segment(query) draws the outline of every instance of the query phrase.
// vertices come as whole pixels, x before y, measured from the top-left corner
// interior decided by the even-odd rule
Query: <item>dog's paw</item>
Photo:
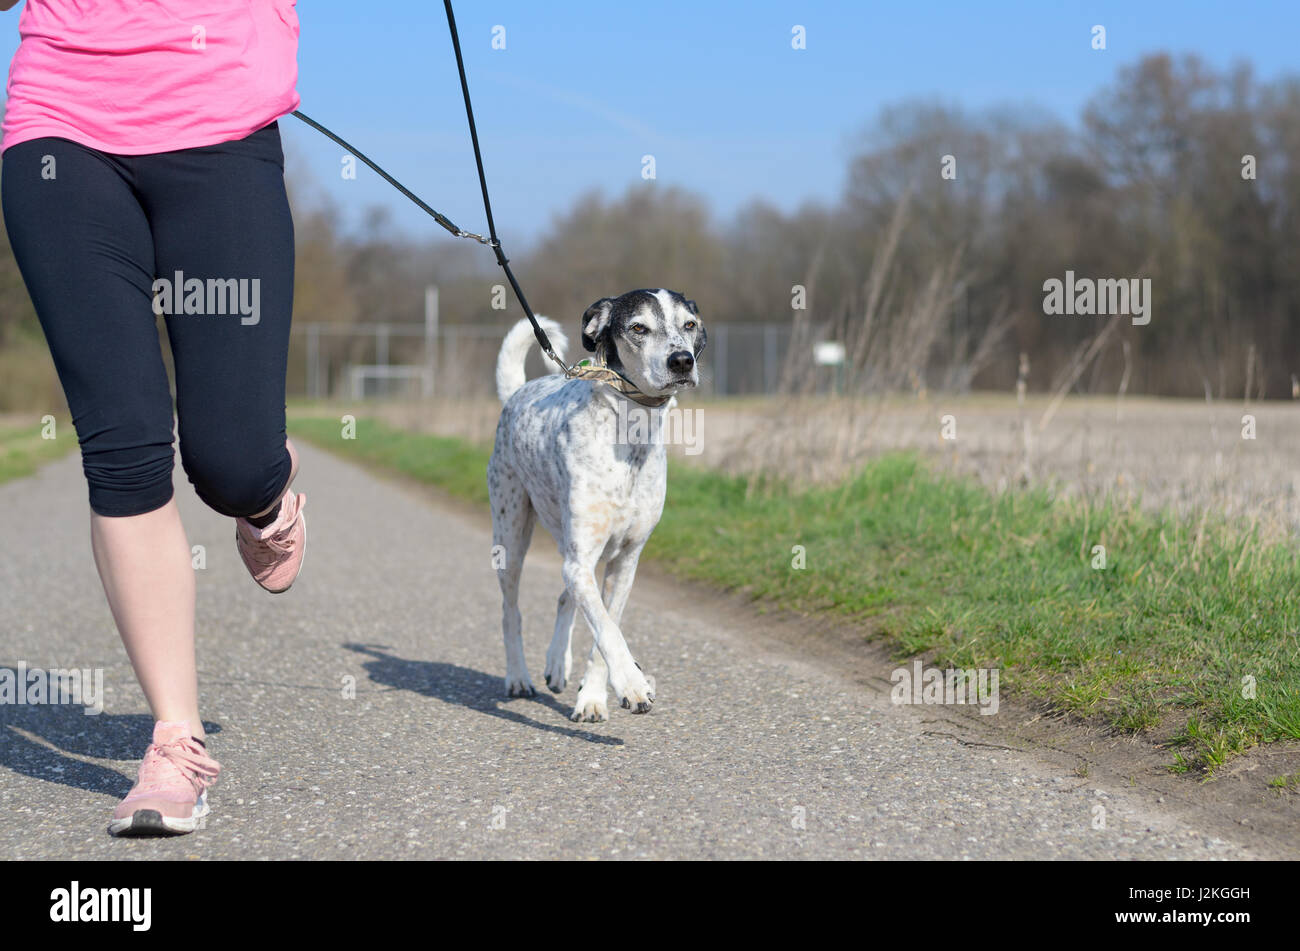
[[[547,686],[554,693],[561,693],[565,688],[571,672],[572,660],[572,653],[554,652],[548,650],[547,661],[544,674]]]
[[[530,679],[526,674],[521,677],[511,677],[509,676],[505,678],[505,689],[507,697],[535,697],[536,691]]]
[[[575,722],[602,722],[608,720],[608,711],[606,701],[603,696],[598,698],[590,697],[585,698],[580,692],[578,700],[570,716],[571,720]]]
[[[611,677],[611,685],[614,689],[622,707],[638,714],[649,712],[655,700],[655,683],[654,678],[644,674],[637,664],[634,671],[620,682]]]
[[[602,722],[608,720],[607,695],[603,676],[597,684],[589,673],[581,682],[575,705],[569,718],[575,722]]]

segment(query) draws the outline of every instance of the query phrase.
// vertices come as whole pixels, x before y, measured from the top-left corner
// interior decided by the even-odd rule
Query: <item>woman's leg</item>
[[[156,720],[189,722],[192,733],[203,737],[198,711],[194,642],[194,580],[188,544],[172,496],[172,404],[151,304],[153,244],[148,223],[134,193],[130,165],[62,139],[42,139],[16,145],[4,154],[2,187],[4,214],[12,249],[40,319],[76,426],[89,488],[92,544],[99,573],[120,635]]]
[[[236,518],[236,544],[247,569],[262,588],[279,594],[293,585],[302,564],[306,537],[305,496],[288,490],[298,461],[285,436],[285,378],[292,307],[294,268],[293,226],[283,178],[283,157],[277,125],[273,124],[238,141],[145,157],[141,164],[142,202],[153,230],[157,274],[169,284],[171,311],[166,321],[174,359],[182,463],[200,498],[217,512]]]
[[[136,675],[156,721],[189,722],[192,736],[205,738],[198,707],[194,633],[195,581],[190,549],[174,498],[155,511],[127,517],[107,517],[92,513],[91,534],[94,557],[116,623]]]
[[[293,225],[285,189],[278,126],[273,124],[239,141],[141,158],[141,201],[153,230],[156,275],[169,283],[172,308],[166,320],[174,360],[181,461],[200,498],[216,512],[240,519],[271,510],[288,485],[292,462],[286,447],[285,380],[293,295],[294,249]]]

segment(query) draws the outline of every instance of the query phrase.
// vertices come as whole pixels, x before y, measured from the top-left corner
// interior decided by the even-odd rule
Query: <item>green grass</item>
[[[1172,769],[1210,776],[1226,759],[1258,744],[1300,737],[1300,561],[1290,548],[1259,544],[1254,535],[1204,517],[1199,521],[1056,498],[1040,489],[995,494],[967,480],[932,473],[913,455],[881,457],[838,487],[796,491],[778,480],[750,480],[674,465],[664,515],[644,555],[676,575],[743,592],[796,612],[828,614],[871,623],[901,658],[920,655],[941,666],[1001,668],[1004,688],[1125,733],[1158,733],[1174,748]],[[487,499],[483,473],[490,450],[460,440],[413,434],[360,419],[355,440],[342,440],[333,420],[294,420],[290,431],[327,448],[406,473],[476,502]],[[1094,545],[1105,546],[1106,566],[1094,567]],[[796,568],[796,545],[802,546],[807,567]]]
[[[441,488],[457,496],[486,505],[488,501],[485,471],[490,451],[458,439],[412,433],[365,419],[356,420],[355,439],[343,438],[344,425],[333,418],[290,416],[289,435],[303,438],[321,447],[379,465]]]
[[[1283,791],[1293,791],[1300,788],[1300,772],[1289,774],[1276,777],[1269,782],[1270,787]]]
[[[34,420],[30,426],[9,426],[0,428],[0,483],[32,474],[42,465],[71,451],[77,444],[75,432],[68,420],[56,420],[57,439],[45,439],[42,435],[43,428],[39,421]]]

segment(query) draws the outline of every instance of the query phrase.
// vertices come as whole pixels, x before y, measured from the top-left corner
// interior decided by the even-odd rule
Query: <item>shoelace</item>
[[[279,554],[288,554],[292,549],[294,544],[294,540],[289,534],[281,538],[274,535],[263,540],[264,544]]]
[[[214,783],[220,770],[220,764],[208,755],[202,746],[194,738],[182,737],[164,745],[150,744],[140,769],[138,790],[142,792],[160,791],[164,788],[169,777],[162,769],[163,763],[168,763],[192,784],[197,795]]]
[[[296,523],[303,505],[304,497],[301,493],[294,493],[290,517],[281,529],[259,540],[251,536],[240,533],[240,541],[259,564],[274,564],[282,556],[292,552],[295,542],[291,530]],[[270,559],[255,557],[260,553],[269,553],[264,550],[269,549]]]

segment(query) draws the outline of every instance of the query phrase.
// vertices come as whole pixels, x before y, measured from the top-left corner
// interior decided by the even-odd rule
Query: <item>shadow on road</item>
[[[341,645],[347,649],[374,658],[362,664],[373,682],[410,691],[537,729],[603,745],[624,745],[621,738],[597,734],[587,730],[543,723],[507,707],[525,704],[539,704],[557,712],[567,720],[569,710],[552,696],[541,692],[534,698],[502,698],[502,678],[469,668],[447,663],[409,660],[395,656],[384,646],[351,642]]]
[[[71,704],[0,704],[0,767],[33,778],[121,798],[128,792],[134,782],[134,765],[130,777],[111,767],[85,762],[77,757],[138,763],[152,739],[153,719],[149,714],[86,715],[82,706]],[[220,733],[220,725],[204,721],[207,733]],[[13,668],[0,668],[9,671],[16,677],[18,672]]]

